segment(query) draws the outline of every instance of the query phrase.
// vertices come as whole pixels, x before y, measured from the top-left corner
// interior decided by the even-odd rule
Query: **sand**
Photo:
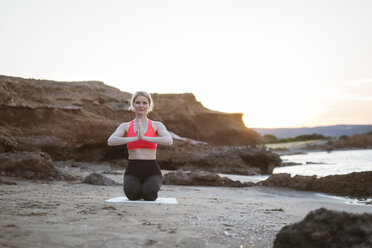
[[[276,233],[284,226],[302,220],[308,212],[323,207],[335,210],[359,213],[372,213],[371,206],[347,204],[343,198],[326,197],[315,193],[263,187],[239,188],[177,186],[163,185],[158,197],[174,197],[178,200],[178,205],[121,203],[108,203],[103,201],[113,197],[124,196],[122,186],[98,186],[80,183],[80,181],[67,182],[63,181],[42,182],[3,177],[3,180],[17,181],[17,185],[0,185],[0,216],[1,222],[0,247],[131,247],[272,247]],[[69,172],[81,178],[92,171],[79,168],[68,169]],[[107,175],[118,182],[122,181],[122,175]]]

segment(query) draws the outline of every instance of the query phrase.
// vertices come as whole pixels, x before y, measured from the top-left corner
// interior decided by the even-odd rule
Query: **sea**
[[[284,173],[288,173],[292,176],[299,175],[304,175],[309,176],[316,175],[318,178],[330,175],[347,174],[354,172],[368,171],[372,171],[372,149],[355,149],[351,150],[340,150],[328,152],[326,151],[322,151],[310,152],[302,154],[288,155],[280,156],[283,162],[299,164],[295,165],[274,168],[273,174]],[[257,182],[268,179],[269,175],[244,176],[238,175],[235,176],[231,175],[221,174],[221,175],[230,177],[231,179],[244,181]]]
[[[372,149],[362,149],[356,150],[340,150],[328,152],[324,151],[310,152],[303,154],[289,155],[281,156],[282,162],[291,162],[299,165],[294,165],[274,168],[273,174],[282,173],[288,173],[292,176],[299,175],[305,175],[309,176],[316,175],[318,178],[330,175],[347,174],[354,172],[368,171],[372,171]],[[346,197],[341,197],[329,195],[328,194],[316,193],[316,195],[341,201],[348,204],[361,205],[372,205],[372,197],[363,201]],[[237,175],[236,176],[223,174],[234,180],[239,180],[243,182],[257,182],[268,179],[269,175],[243,176]]]
[[[275,168],[273,172],[274,174],[281,173],[288,173],[295,177],[296,174],[309,176],[314,175],[318,177],[322,177],[330,175],[347,174],[354,172],[368,171],[372,171],[372,149],[362,149],[358,150],[342,150],[327,152],[325,151],[311,152],[304,154],[289,155],[281,156],[282,162],[290,162],[300,164],[296,165]]]

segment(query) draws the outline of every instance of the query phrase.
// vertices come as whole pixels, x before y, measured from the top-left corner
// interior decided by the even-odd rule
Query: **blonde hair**
[[[150,94],[144,91],[138,91],[133,94],[131,99],[129,108],[128,109],[133,112],[134,112],[134,107],[133,107],[135,99],[139,96],[141,96],[146,97],[149,103],[149,107],[148,112],[149,114],[152,110],[154,105]]]

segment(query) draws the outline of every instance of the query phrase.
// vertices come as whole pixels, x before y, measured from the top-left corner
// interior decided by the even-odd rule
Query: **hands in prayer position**
[[[137,139],[138,140],[140,139],[145,140],[143,139],[145,135],[144,134],[142,121],[143,120],[139,119],[137,121],[136,132],[135,130]]]

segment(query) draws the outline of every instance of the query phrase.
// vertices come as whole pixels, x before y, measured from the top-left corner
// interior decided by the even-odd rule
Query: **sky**
[[[341,124],[372,124],[372,1],[368,0],[213,0],[157,0],[0,0],[0,75],[61,81],[74,81],[97,80],[130,93],[140,90],[156,93],[193,93],[204,106],[213,110],[232,113],[244,113],[243,119],[247,127],[308,127]]]

